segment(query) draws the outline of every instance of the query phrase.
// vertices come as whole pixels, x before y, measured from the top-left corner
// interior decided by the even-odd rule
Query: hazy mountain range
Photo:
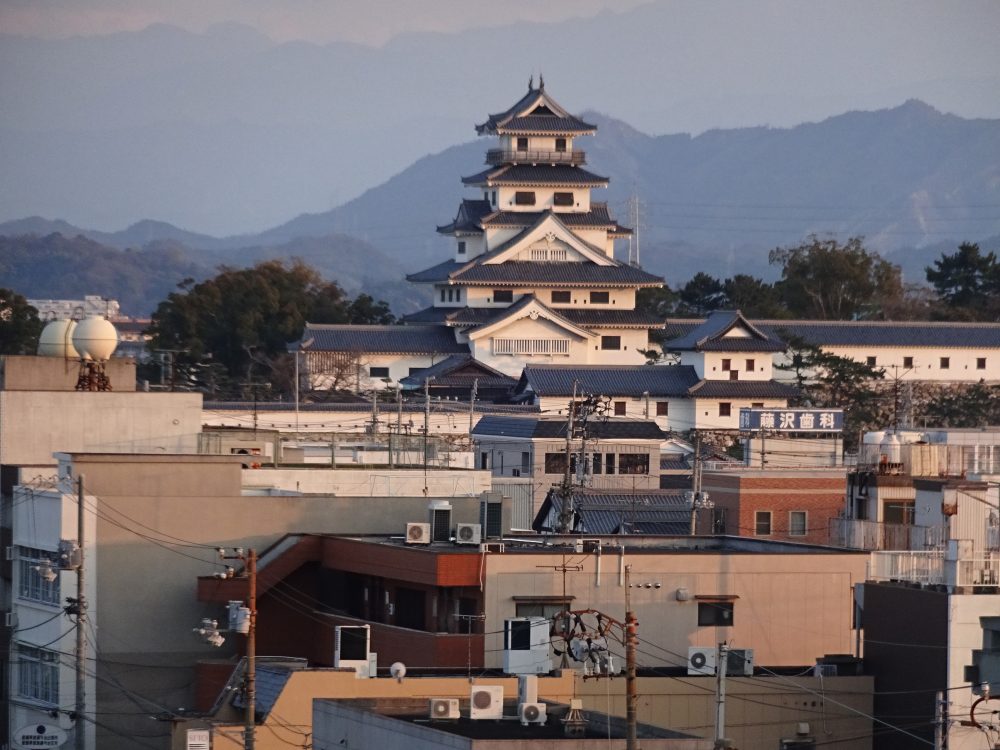
[[[964,240],[981,241],[992,250],[1000,233],[1000,122],[947,116],[918,101],[887,110],[849,113],[789,129],[755,128],[710,131],[700,135],[647,136],[622,122],[589,112],[584,115],[599,126],[597,137],[581,141],[593,171],[612,177],[609,191],[595,191],[595,200],[607,200],[624,225],[636,223],[627,203],[632,194],[639,196],[639,248],[641,265],[677,286],[701,269],[720,278],[739,272],[774,278],[765,258],[772,247],[796,243],[811,233],[868,237],[867,244],[902,266],[908,281],[924,281],[923,267]],[[396,312],[409,311],[425,302],[422,293],[401,281],[404,274],[444,260],[451,247],[433,228],[451,220],[465,191],[459,177],[478,172],[491,141],[482,139],[422,158],[386,182],[329,212],[303,215],[259,234],[217,238],[186,231],[164,222],[147,220],[117,232],[96,231],[36,217],[0,224],[0,282],[32,298],[96,293],[119,297],[128,312],[147,313],[185,276],[206,277],[220,264],[246,265],[268,257],[301,257],[354,293],[361,290],[390,299]],[[61,244],[33,242],[31,251],[10,255],[30,242],[10,239],[24,234],[42,238],[55,232],[68,239],[81,235],[89,242],[77,248],[81,258],[97,252],[86,273],[52,274],[55,261],[48,253]]]

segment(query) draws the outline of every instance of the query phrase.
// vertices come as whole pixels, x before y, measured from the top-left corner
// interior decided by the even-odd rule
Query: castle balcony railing
[[[577,166],[585,164],[585,152],[578,150],[564,151],[523,150],[489,149],[486,155],[486,164],[496,166],[508,163],[517,163],[568,164]]]

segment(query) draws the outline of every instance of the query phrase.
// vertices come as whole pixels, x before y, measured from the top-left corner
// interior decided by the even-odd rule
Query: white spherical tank
[[[40,336],[37,350],[37,354],[41,356],[69,358],[76,359],[79,355],[73,344],[72,338],[77,323],[72,320],[53,320],[45,326]]]
[[[72,341],[81,359],[105,361],[110,358],[118,344],[118,336],[117,331],[111,322],[101,317],[88,317],[77,325],[72,336]]]

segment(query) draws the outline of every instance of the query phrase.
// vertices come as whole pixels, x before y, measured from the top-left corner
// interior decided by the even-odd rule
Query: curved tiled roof
[[[613,232],[617,235],[626,235],[631,234],[632,230],[617,223],[610,215],[606,203],[591,202],[591,211],[585,212],[555,212],[562,223],[571,228],[605,228]],[[545,213],[544,211],[497,211],[489,215],[484,216],[481,221],[481,227],[515,227],[520,228],[534,225]]]
[[[503,263],[474,265],[450,276],[453,281],[471,285],[502,285],[534,284],[557,287],[562,286],[612,287],[617,286],[661,286],[663,282],[661,278],[629,265],[621,264],[603,266],[587,262],[553,261],[508,261]]]
[[[529,186],[533,185],[604,186],[610,179],[592,173],[585,169],[568,165],[543,165],[508,164],[488,169],[474,175],[462,178],[463,185],[486,185]]]
[[[616,366],[596,365],[590,366],[528,365],[524,369],[515,393],[521,394],[529,389],[541,397],[565,397],[573,395],[575,382],[576,391],[614,396],[642,397],[647,393],[652,397],[686,397],[690,389],[698,383],[699,379],[693,367],[677,365],[665,366],[636,365],[628,366]]]
[[[414,353],[469,353],[468,345],[456,342],[454,330],[445,326],[435,325],[333,325],[307,323],[300,343],[312,341],[301,347],[308,352],[321,352]],[[298,349],[298,344],[292,344],[293,350]]]
[[[770,380],[766,381],[759,381],[745,380],[741,381],[725,380],[703,380],[689,390],[689,395],[699,398],[747,398],[790,399],[798,396],[798,390],[793,386]]]
[[[488,415],[481,418],[472,431],[473,436],[494,436],[536,438],[542,439],[565,438],[567,423],[565,419],[554,418]],[[664,440],[667,436],[654,421],[634,419],[611,418],[606,420],[594,420],[587,423],[588,438],[603,440]]]
[[[730,351],[753,352],[780,352],[786,349],[785,343],[752,325],[737,311],[714,311],[703,321],[689,330],[683,335],[666,342],[664,348],[671,351]],[[731,331],[740,329],[744,335],[734,336],[726,335]]]
[[[530,85],[528,92],[511,107],[501,113],[489,115],[486,122],[475,127],[478,134],[528,133],[565,134],[570,135],[596,132],[596,126],[587,123],[573,116],[552,99],[545,90],[544,85],[541,81],[537,89]]]
[[[457,232],[463,232],[482,233],[481,219],[492,212],[491,202],[481,199],[465,199],[461,203],[455,219],[449,224],[436,227],[438,233],[445,234],[451,234]]]
[[[661,323],[659,318],[636,310],[606,310],[554,307],[548,306],[555,312],[575,324],[586,327],[629,327],[648,328],[659,327]],[[501,311],[494,308],[444,308],[430,307],[404,317],[407,323],[438,323],[455,326],[476,326],[486,324],[497,317]]]

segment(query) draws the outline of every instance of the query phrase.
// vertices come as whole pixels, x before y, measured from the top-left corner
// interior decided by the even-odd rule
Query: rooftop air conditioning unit
[[[547,716],[546,713],[546,704],[542,703],[524,703],[519,705],[519,709],[518,713],[522,725],[535,724],[545,724]]]
[[[475,686],[471,689],[470,700],[470,720],[499,720],[503,718],[503,686]]]
[[[479,545],[481,541],[481,528],[480,524],[459,523],[456,528],[455,535],[455,542],[459,544]]]
[[[460,718],[459,705],[459,700],[452,698],[431,698],[429,704],[429,718],[436,720],[456,720]]]
[[[405,542],[408,544],[431,544],[431,527],[430,523],[415,522],[407,523],[406,530],[406,535]]]
[[[690,676],[714,676],[716,671],[716,660],[717,656],[715,648],[689,647],[688,654],[687,674]]]

